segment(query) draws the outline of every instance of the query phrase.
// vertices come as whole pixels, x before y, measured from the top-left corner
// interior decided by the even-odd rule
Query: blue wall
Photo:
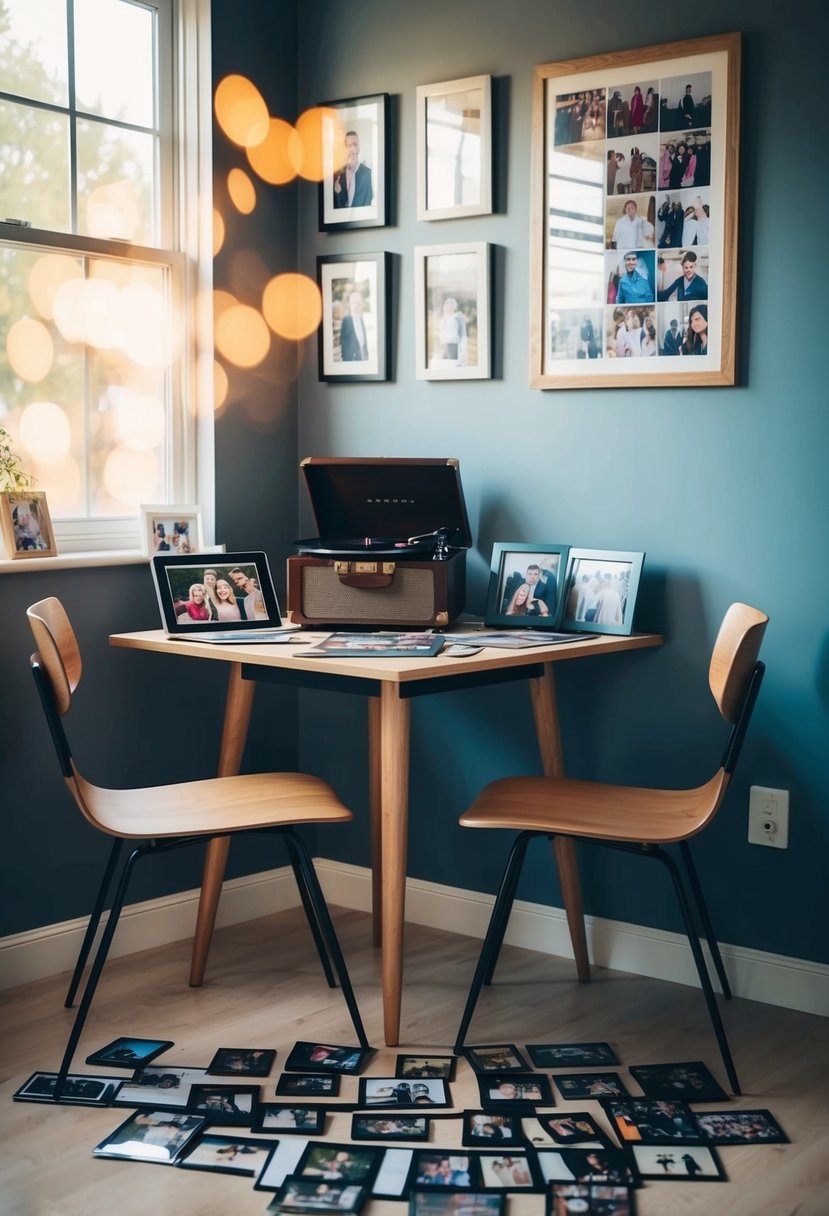
[[[316,255],[386,249],[398,255],[393,291],[396,380],[391,384],[321,385],[308,359],[299,382],[299,455],[407,455],[459,457],[476,545],[470,556],[470,610],[482,610],[491,545],[496,540],[538,540],[647,551],[639,626],[666,632],[662,650],[557,667],[568,772],[622,782],[697,783],[717,767],[724,731],[706,687],[706,665],[719,619],[730,602],[743,598],[770,613],[764,656],[769,670],[740,771],[721,815],[699,843],[697,856],[722,941],[827,962],[825,874],[829,820],[823,789],[827,731],[827,405],[821,247],[829,184],[822,144],[827,7],[816,2],[791,6],[782,20],[779,4],[725,0],[716,9],[596,0],[586,6],[542,0],[482,0],[473,7],[426,0],[414,5],[306,0],[299,6],[300,109],[324,99],[388,92],[394,97],[395,227],[318,234],[313,187],[300,204],[300,268],[313,275]],[[531,80],[535,64],[733,30],[744,31],[739,303],[739,388],[538,392],[527,388]],[[539,768],[526,694],[517,689],[431,698],[414,704],[409,875],[473,889],[493,890],[506,842],[457,828],[456,818],[487,779]],[[499,248],[492,303],[499,375],[488,383],[415,381],[413,251],[416,245],[486,239]],[[494,76],[498,215],[430,223],[416,221],[415,86],[481,73]],[[365,806],[362,706],[304,694],[300,763],[328,774],[355,807]],[[660,877],[595,853],[582,859],[587,911],[656,927],[679,928]],[[746,843],[748,787],[752,783],[791,789],[791,843],[787,852],[764,850]],[[539,849],[520,893],[541,902],[561,903],[544,851]],[[364,815],[357,831],[326,841],[324,852],[363,865],[369,857]]]

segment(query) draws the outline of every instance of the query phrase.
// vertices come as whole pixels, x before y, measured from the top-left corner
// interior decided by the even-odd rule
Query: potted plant
[[[26,489],[32,486],[34,478],[22,469],[20,459],[13,450],[11,437],[6,429],[0,424],[0,491],[9,491]]]

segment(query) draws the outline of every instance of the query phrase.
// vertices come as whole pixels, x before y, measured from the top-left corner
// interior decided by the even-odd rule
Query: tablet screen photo
[[[187,636],[243,633],[249,635],[279,629],[283,623],[266,555],[262,552],[213,554],[156,554],[152,560],[152,571],[164,627],[170,635]]]

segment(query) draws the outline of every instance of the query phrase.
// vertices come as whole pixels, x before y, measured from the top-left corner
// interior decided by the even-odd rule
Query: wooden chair
[[[524,776],[497,780],[486,787],[459,821],[465,827],[521,829],[510,851],[457,1036],[455,1052],[461,1052],[482,986],[491,982],[511,910],[527,846],[533,838],[563,836],[662,861],[670,873],[711,1020],[732,1090],[739,1095],[739,1084],[679,865],[663,846],[677,843],[687,882],[726,999],[731,992],[687,841],[705,828],[720,807],[734,771],[764,671],[764,664],[756,660],[769,617],[754,608],[737,602],[728,609],[718,633],[709,669],[709,686],[719,710],[732,729],[717,772],[700,787],[687,790],[636,788],[563,778]]]
[[[65,1007],[71,1007],[96,933],[125,841],[142,841],[130,853],[120,872],[107,921],[90,971],[56,1081],[54,1096],[60,1097],[114,935],[135,863],[141,858],[240,833],[267,832],[284,840],[309,925],[330,987],[335,987],[334,966],[360,1045],[369,1046],[340,946],[306,845],[293,829],[293,824],[347,822],[353,817],[326,782],[303,773],[272,773],[233,776],[137,789],[105,789],[89,783],[78,771],[62,724],[82,675],[82,661],[74,632],[61,602],[52,596],[33,605],[26,611],[38,649],[30,661],[67,787],[85,820],[114,840],[68,992]]]

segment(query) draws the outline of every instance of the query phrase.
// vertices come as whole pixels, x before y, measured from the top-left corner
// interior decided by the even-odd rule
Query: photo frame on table
[[[566,545],[535,543],[497,542],[493,545],[489,585],[484,619],[486,625],[527,629],[554,630],[559,626],[564,600],[563,590],[570,548]]]
[[[386,226],[389,203],[389,94],[381,93],[324,103],[322,127],[324,175],[319,189],[319,229],[330,232],[344,229]]]
[[[172,505],[143,505],[139,508],[141,539],[144,552],[151,557],[157,553],[186,554],[201,552],[203,548],[202,518],[200,508],[195,505],[180,506]]]
[[[317,257],[317,278],[322,300],[322,322],[318,332],[318,352],[319,380],[325,382],[383,381],[390,379],[390,350],[387,283],[391,261],[390,253],[377,252],[354,255],[330,255]]]
[[[627,636],[632,632],[637,597],[645,555],[638,552],[570,548],[562,607],[561,628],[568,631]]]
[[[0,536],[3,540],[7,557],[13,560],[56,556],[58,552],[45,493],[31,489],[0,492]]]
[[[435,220],[492,214],[492,90],[491,75],[482,75],[417,87],[417,220]]]
[[[418,380],[487,379],[491,376],[490,335],[490,245],[485,242],[471,242],[454,245],[415,246],[415,373]]]
[[[168,634],[185,637],[193,632],[203,635],[221,634],[223,640],[237,632],[248,638],[253,630],[271,634],[281,628],[281,614],[267,557],[264,552],[234,552],[218,554],[189,554],[158,553],[153,556],[150,564],[163,626]]]
[[[737,32],[537,66],[534,73],[531,190],[530,387],[547,389],[734,385],[736,378],[736,337],[741,40]],[[694,252],[700,272],[684,276],[680,252]]]

